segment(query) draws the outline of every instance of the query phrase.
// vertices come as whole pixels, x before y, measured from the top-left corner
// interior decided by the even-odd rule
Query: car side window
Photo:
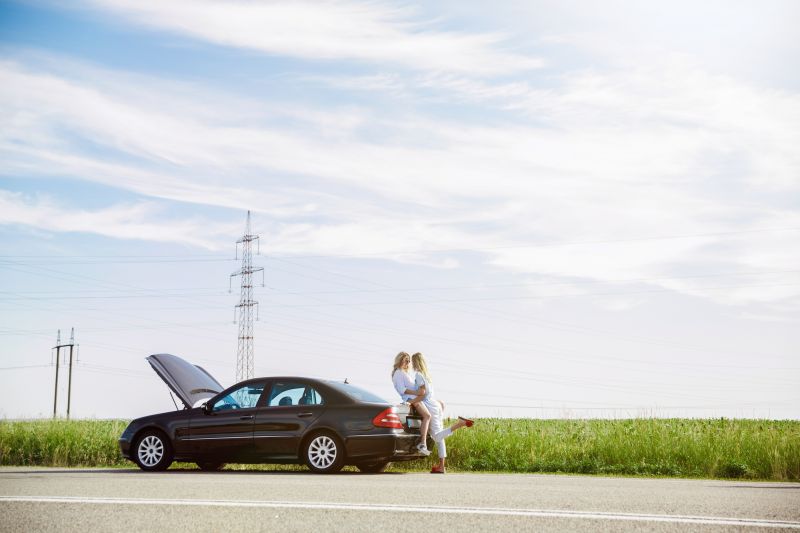
[[[251,384],[253,383],[236,388],[222,398],[218,399],[212,406],[212,411],[216,412],[233,409],[238,409],[255,407],[266,386],[262,383]]]
[[[324,403],[322,398],[318,392],[313,388],[304,383],[290,382],[276,382],[273,386],[267,405],[271,407],[280,406],[315,405],[321,405]]]

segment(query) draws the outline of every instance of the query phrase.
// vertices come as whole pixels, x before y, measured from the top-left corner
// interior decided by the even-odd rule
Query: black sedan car
[[[393,405],[365,390],[347,383],[301,377],[266,377],[246,380],[225,389],[205,370],[173,355],[157,354],[146,358],[152,367],[184,404],[184,409],[144,417],[132,421],[118,440],[122,454],[146,471],[165,470],[174,460],[195,462],[204,470],[217,470],[225,463],[304,463],[315,473],[335,473],[346,465],[354,465],[364,472],[381,472],[390,462],[412,460],[422,457],[415,447],[419,440],[419,418],[410,414],[408,405]]]

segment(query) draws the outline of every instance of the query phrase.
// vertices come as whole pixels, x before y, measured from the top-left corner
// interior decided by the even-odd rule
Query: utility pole
[[[54,399],[53,417],[55,420],[57,413],[57,403],[58,383],[59,367],[61,343],[60,328],[57,334],[57,344],[54,348],[56,352],[55,362],[56,366],[55,378]]]
[[[245,234],[237,242],[237,259],[238,257],[238,245],[242,243],[242,264],[241,269],[230,275],[230,281],[235,276],[241,276],[240,302],[235,306],[238,310],[239,331],[236,372],[236,382],[251,378],[254,374],[253,315],[253,309],[259,303],[253,299],[252,273],[262,271],[262,286],[264,286],[263,280],[264,272],[263,267],[252,267],[252,241],[258,241],[259,236],[251,234],[250,213],[248,209]]]
[[[71,418],[70,417],[71,395],[72,373],[73,361],[74,337],[74,328],[72,328],[71,331],[69,359],[69,368],[68,387],[67,410],[67,419]]]
[[[71,398],[72,368],[73,366],[73,352],[75,344],[74,339],[74,328],[72,328],[71,335],[69,343],[61,344],[61,338],[60,329],[58,330],[57,337],[57,344],[52,348],[56,350],[55,364],[56,368],[55,378],[54,397],[53,418],[57,418],[57,405],[58,388],[60,357],[60,349],[70,347],[69,358],[68,391],[67,406],[67,420],[70,416]]]

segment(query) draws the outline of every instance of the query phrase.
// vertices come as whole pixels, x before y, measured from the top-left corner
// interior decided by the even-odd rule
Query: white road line
[[[375,511],[431,513],[512,516],[578,519],[676,523],[683,524],[692,524],[800,529],[800,522],[724,517],[691,516],[625,513],[588,512],[564,510],[549,510],[471,507],[396,505],[386,504],[360,504],[325,502],[257,501],[178,499],[109,498],[39,496],[0,496],[0,503],[48,503],[71,504],[191,506],[209,506],[255,508],[312,509],[358,511]]]

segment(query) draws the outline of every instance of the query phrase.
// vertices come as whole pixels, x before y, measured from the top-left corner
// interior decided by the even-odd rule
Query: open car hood
[[[224,389],[209,373],[199,366],[190,363],[179,357],[168,354],[155,354],[145,358],[155,371],[175,394],[180,398],[186,408],[195,407]]]

